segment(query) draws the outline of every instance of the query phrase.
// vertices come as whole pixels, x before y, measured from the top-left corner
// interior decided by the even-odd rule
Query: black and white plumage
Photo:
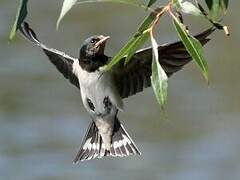
[[[104,156],[127,156],[133,154],[140,154],[140,152],[118,119],[117,116],[118,111],[123,109],[123,104],[122,99],[140,92],[151,85],[150,75],[151,77],[152,49],[150,48],[143,49],[136,52],[129,63],[125,66],[123,61],[114,66],[112,70],[107,72],[103,72],[101,67],[107,64],[112,59],[104,54],[104,49],[108,36],[93,36],[85,40],[80,50],[79,58],[74,58],[62,52],[55,49],[49,48],[43,44],[38,40],[36,35],[25,21],[20,29],[25,38],[31,41],[38,46],[41,47],[49,59],[62,74],[66,78],[73,84],[80,89],[84,106],[93,119],[90,125],[81,147],[74,161],[75,162],[93,159],[97,157],[100,158]],[[181,42],[176,42],[159,46],[159,61],[169,78],[174,73],[178,71],[186,64],[192,60],[188,53]],[[209,40],[208,36],[215,30],[211,28],[194,37],[196,37],[204,46]]]
[[[80,160],[88,160],[93,159],[96,157],[100,158],[106,156],[120,157],[127,156],[133,154],[140,154],[140,153],[136,146],[127,133],[122,124],[121,125],[118,119],[115,120],[114,128],[114,132],[112,138],[112,145],[109,150],[106,151],[106,148],[104,143],[102,143],[102,139],[97,127],[94,121],[91,122],[89,127],[87,131],[86,137],[84,138],[83,143],[77,155],[74,160],[75,163],[79,161]]]

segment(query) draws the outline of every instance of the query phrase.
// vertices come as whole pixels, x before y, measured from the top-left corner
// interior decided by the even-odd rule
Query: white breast
[[[86,98],[90,98],[93,103],[96,109],[96,111],[100,112],[104,111],[103,100],[105,97],[109,97],[109,98],[113,105],[117,107],[118,109],[122,109],[123,105],[122,101],[113,81],[111,74],[111,72],[95,71],[97,72],[90,73],[84,70],[80,67],[78,63],[74,63],[73,65],[73,69],[74,73],[78,76],[80,86],[83,103],[86,109],[91,112],[88,105],[86,101]]]

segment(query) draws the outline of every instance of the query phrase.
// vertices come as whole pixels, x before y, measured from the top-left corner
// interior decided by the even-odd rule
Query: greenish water
[[[83,107],[78,90],[69,84],[48,61],[44,54],[37,48],[19,36],[10,44],[7,38],[16,10],[18,1],[1,0],[0,5],[0,142],[0,179],[7,180],[52,180],[93,179],[106,180],[119,179],[143,180],[147,179],[176,180],[240,180],[240,139],[240,90],[239,75],[240,63],[238,55],[240,27],[238,21],[240,14],[238,10],[240,4],[237,0],[230,2],[230,13],[224,20],[230,27],[232,34],[229,38],[225,37],[222,32],[218,32],[213,35],[212,40],[206,47],[206,56],[209,60],[210,78],[211,83],[208,88],[195,65],[191,63],[182,71],[173,76],[169,82],[169,97],[165,112],[161,113],[151,89],[147,89],[145,92],[125,100],[125,112],[120,114],[120,118],[142,152],[142,156],[133,156],[125,158],[95,160],[77,165],[72,165],[72,160],[80,145],[90,119]],[[92,34],[102,34],[112,36],[107,45],[106,54],[113,55],[117,52],[135,29],[145,13],[142,9],[115,4],[94,4],[75,7],[64,19],[57,33],[55,29],[55,24],[62,4],[58,1],[42,1],[32,0],[29,5],[29,15],[28,20],[35,30],[41,40],[50,46],[78,56],[78,50],[82,41]],[[158,41],[163,43],[176,40],[174,29],[170,27],[168,17],[163,17],[157,36]],[[186,18],[192,25],[193,32],[198,32],[204,21],[199,22],[197,18]]]

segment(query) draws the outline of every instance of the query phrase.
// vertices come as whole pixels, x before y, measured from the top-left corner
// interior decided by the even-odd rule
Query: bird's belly
[[[99,76],[88,78],[84,81],[80,82],[80,86],[82,99],[84,105],[86,109],[90,114],[94,116],[109,113],[116,113],[116,112],[118,108],[122,108],[122,101],[118,93],[115,89],[114,83],[112,81],[111,77],[106,73],[104,74]],[[94,110],[90,108],[89,104],[90,100],[94,108]],[[93,76],[92,74],[89,76]],[[112,106],[107,106],[110,105]]]

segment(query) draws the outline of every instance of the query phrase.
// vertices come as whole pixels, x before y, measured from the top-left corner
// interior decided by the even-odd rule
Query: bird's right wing
[[[140,50],[136,52],[129,63],[125,67],[124,63],[125,61],[123,60],[113,67],[114,69],[113,71],[116,84],[119,93],[122,98],[126,98],[127,97],[135,94],[139,92],[143,91],[143,89],[151,86],[151,78],[152,71],[151,67],[152,61],[152,48],[146,48]],[[169,77],[176,72],[183,68],[183,66],[190,62],[192,58],[181,41],[173,43],[165,44],[158,47],[159,58],[159,62],[166,73],[168,77]],[[215,29],[211,28],[195,36],[195,38],[199,40],[202,45],[204,45],[210,40],[209,36]]]
[[[30,27],[28,23],[24,22],[21,26],[20,30],[23,36],[27,39],[34,43],[36,45],[42,48],[44,52],[48,57],[52,64],[54,64],[58,71],[62,73],[65,78],[69,80],[72,84],[79,88],[79,82],[77,77],[73,72],[73,63],[79,59],[75,58],[74,58],[66,54],[65,53],[52,48],[48,48],[47,46],[43,44],[38,40],[36,35],[35,33]]]

